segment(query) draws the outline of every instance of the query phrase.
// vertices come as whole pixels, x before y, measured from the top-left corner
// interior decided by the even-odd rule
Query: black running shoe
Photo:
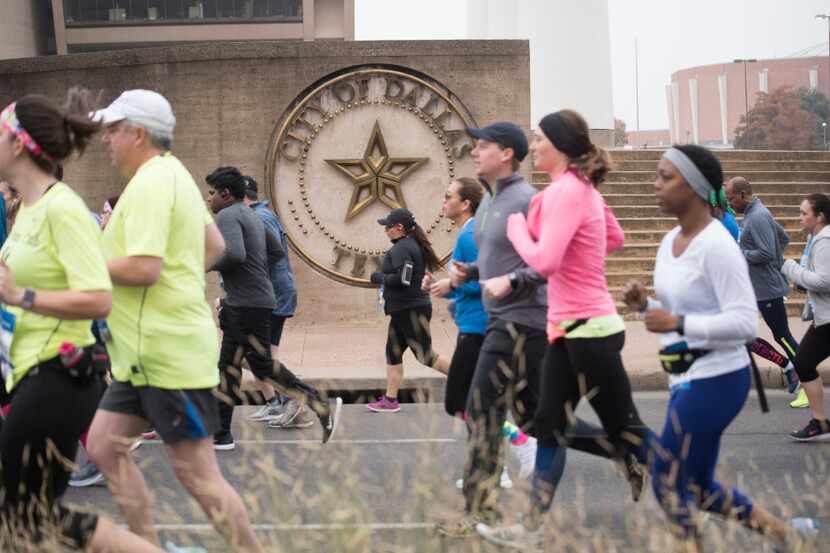
[[[802,429],[791,433],[790,435],[794,440],[803,442],[818,441],[830,441],[830,424],[826,419],[822,421],[815,419],[811,419],[809,423]]]
[[[343,403],[342,398],[338,397],[335,400],[335,404],[333,409],[328,404],[326,409],[321,412],[317,412],[322,428],[322,443],[324,444],[328,442],[336,430],[338,425]]]
[[[218,431],[214,436],[214,449],[220,451],[227,451],[235,449],[235,443],[232,434],[229,432]]]

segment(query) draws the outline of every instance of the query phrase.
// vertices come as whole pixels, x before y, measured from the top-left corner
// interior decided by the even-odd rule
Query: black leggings
[[[432,348],[430,324],[432,313],[432,304],[394,312],[390,314],[386,347],[386,359],[388,365],[398,365],[402,363],[402,357],[407,348],[411,349],[417,360],[424,365],[432,367],[438,356]]]
[[[540,400],[533,424],[540,447],[566,446],[602,456],[617,458],[632,452],[641,462],[645,462],[645,452],[649,437],[653,434],[640,418],[633,401],[629,379],[622,363],[621,352],[626,337],[623,331],[610,336],[599,338],[562,338],[547,346],[541,378]],[[598,439],[569,436],[569,417],[573,416],[579,402],[586,395],[608,436]]]
[[[220,418],[223,433],[230,431],[234,406],[242,404],[263,404],[263,398],[259,392],[246,393],[242,389],[241,377],[242,373],[241,364],[243,357],[256,378],[271,383],[279,393],[298,400],[306,404],[320,417],[326,416],[329,412],[328,404],[317,390],[303,382],[280,362],[273,362],[270,349],[270,333],[271,309],[261,308],[235,307],[224,305],[219,313],[219,321],[223,334],[219,360],[220,384],[218,391]]]
[[[80,438],[91,422],[104,389],[104,383],[98,378],[82,383],[70,377],[57,360],[52,360],[32,369],[17,386],[12,395],[10,411],[0,427],[0,457],[2,461],[0,485],[0,508],[2,512],[2,525],[0,529],[0,548],[4,551],[17,551],[16,540],[38,542],[51,532],[57,532],[62,542],[76,549],[85,549],[97,526],[98,518],[95,514],[68,509],[60,501],[66,489]]]
[[[818,327],[811,325],[808,329],[803,338],[794,362],[795,368],[799,376],[800,382],[811,382],[821,377],[817,370],[819,364],[830,356],[830,323]]]
[[[465,411],[470,388],[479,355],[484,339],[484,334],[459,333],[457,338],[456,347],[450,365],[446,382],[445,403],[446,412],[451,416],[458,416]]]
[[[788,359],[794,363],[799,346],[798,343],[792,335],[789,328],[785,305],[782,297],[764,301],[756,303],[760,312],[765,322],[771,331],[776,342],[783,348],[784,352]]]

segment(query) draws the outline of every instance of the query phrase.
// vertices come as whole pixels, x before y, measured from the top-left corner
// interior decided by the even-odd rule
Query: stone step
[[[744,172],[761,170],[766,171],[830,171],[830,159],[826,160],[773,160],[753,161],[739,160],[721,162],[724,172],[741,174]],[[612,154],[615,171],[656,171],[657,162],[653,160],[627,160],[619,159]]]
[[[793,194],[802,199],[807,195],[815,192],[830,194],[830,182],[755,182],[751,185],[755,194]],[[647,182],[613,183],[607,182],[602,184],[599,189],[604,194],[654,194],[654,178]],[[541,185],[547,184],[547,179]]]
[[[664,215],[658,206],[654,205],[619,205],[611,207],[617,219],[624,218],[660,217]],[[799,214],[799,205],[767,205],[767,207],[775,219],[784,218],[797,218]],[[624,229],[628,227],[623,225]]]
[[[637,280],[646,286],[649,295],[652,296],[654,295],[653,285],[651,279],[644,279],[633,277],[618,285],[609,285],[609,291],[616,301],[622,301],[625,284],[631,280]],[[787,301],[799,302],[803,304],[806,298],[806,294],[797,290],[793,290],[787,297]]]
[[[785,303],[785,307],[788,317],[800,317],[804,308],[804,299],[788,299]],[[622,315],[625,320],[634,320],[641,319],[642,315],[635,313],[630,313],[625,305],[622,301],[618,300],[617,299],[616,304],[617,311]]]
[[[830,152],[824,151],[782,151],[760,150],[713,150],[713,152],[720,161],[738,160],[751,161],[778,160],[830,160]],[[662,156],[664,150],[660,149],[639,150],[629,149],[613,149],[609,151],[613,158],[621,160],[659,160]]]
[[[657,205],[656,197],[653,193],[649,194],[629,193],[608,193],[602,192],[606,202],[609,206],[626,205]],[[799,206],[805,196],[800,194],[778,193],[759,193],[754,196],[760,198],[764,205],[776,205]]]
[[[630,230],[624,228],[626,245],[631,244],[635,244],[651,242],[659,243],[668,230]],[[784,228],[790,237],[791,242],[806,242],[806,234],[799,228]]]
[[[779,171],[769,170],[765,171],[755,170],[750,171],[744,171],[739,175],[744,177],[751,182],[759,181],[814,182],[823,182],[830,181],[830,171]],[[649,171],[614,171],[609,174],[607,180],[608,183],[626,182],[645,182],[652,181],[655,177],[655,170]],[[732,173],[726,172],[724,176],[726,180],[735,176],[739,176],[738,173]]]
[[[659,242],[650,242],[640,243],[627,241],[622,249],[613,253],[608,257],[616,259],[630,257],[634,258],[649,257],[655,257],[660,244]],[[805,242],[791,241],[784,251],[784,258],[795,258],[801,256],[807,243]]]

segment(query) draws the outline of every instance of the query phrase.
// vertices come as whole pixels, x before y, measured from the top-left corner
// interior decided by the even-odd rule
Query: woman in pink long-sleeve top
[[[623,231],[597,189],[611,168],[608,153],[591,143],[586,122],[577,112],[564,110],[542,118],[531,148],[536,169],[548,172],[552,183],[531,200],[527,218],[521,213],[510,215],[506,235],[525,262],[548,281],[548,343],[543,368],[539,402],[534,421],[538,442],[536,465],[531,495],[532,512],[522,523],[496,528],[479,525],[479,533],[492,541],[525,547],[537,544],[542,538],[541,525],[553,499],[556,484],[564,468],[564,450],[555,446],[575,446],[576,439],[567,435],[568,413],[575,411],[581,398],[587,395],[607,434],[595,451],[600,455],[601,447],[612,447],[611,456],[626,464],[635,501],[642,490],[644,473],[638,463],[645,463],[645,445],[653,434],[642,422],[632,400],[630,384],[621,359],[625,327],[607,287],[605,276],[605,257],[623,245]],[[579,449],[586,450],[583,437]]]

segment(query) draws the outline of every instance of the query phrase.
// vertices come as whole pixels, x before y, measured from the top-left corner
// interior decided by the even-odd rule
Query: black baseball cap
[[[377,222],[381,225],[388,227],[390,227],[400,223],[405,229],[409,229],[415,226],[415,218],[409,210],[405,208],[395,208],[384,218],[378,219]]]
[[[497,122],[482,128],[466,128],[466,132],[474,138],[481,139],[496,143],[506,148],[510,148],[513,150],[515,159],[520,162],[527,156],[529,149],[528,142],[525,133],[518,125],[508,122]]]
[[[243,178],[245,182],[245,195],[255,200],[258,196],[258,184],[252,177],[248,176],[244,176]]]

